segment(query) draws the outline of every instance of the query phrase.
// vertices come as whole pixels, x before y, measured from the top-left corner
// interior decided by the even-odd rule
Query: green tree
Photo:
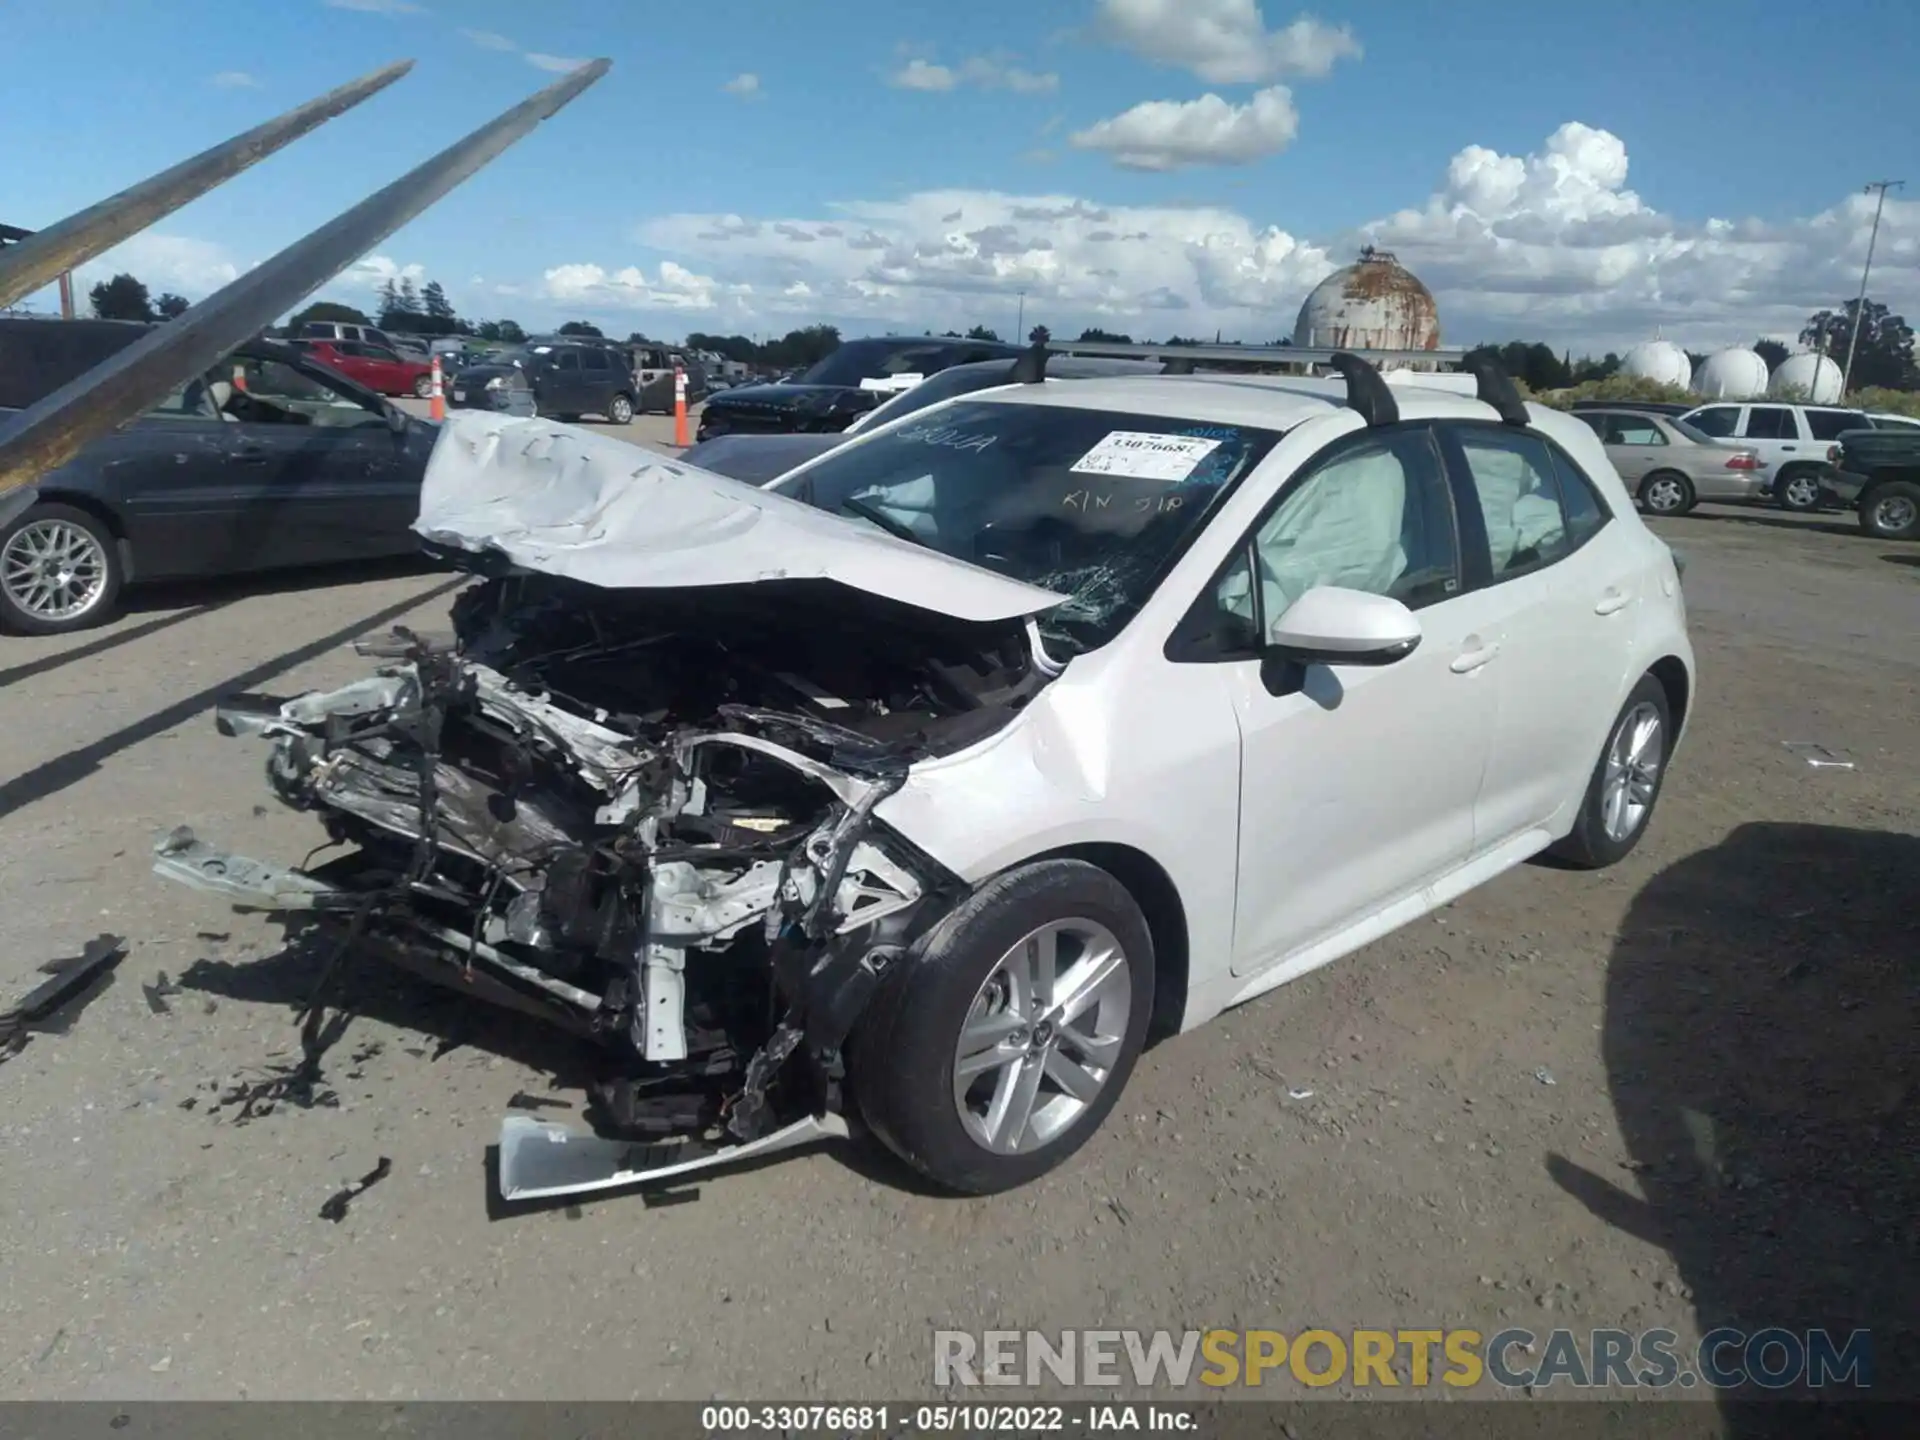
[[[1078,343],[1099,344],[1134,344],[1131,335],[1110,332],[1097,328],[1087,328],[1082,331],[1078,338]]]
[[[1853,388],[1882,387],[1896,389],[1915,389],[1914,331],[1902,316],[1891,313],[1888,306],[1868,298],[1861,311],[1858,339],[1853,348],[1853,362],[1848,384]],[[1849,300],[1839,311],[1823,310],[1810,317],[1799,337],[1803,346],[1822,351],[1844,367],[1853,332],[1857,301]]]
[[[1778,340],[1763,338],[1755,341],[1751,348],[1766,364],[1770,372],[1786,359],[1790,353],[1788,346]]]
[[[969,329],[964,338],[979,341],[999,342],[1000,338],[995,331],[985,326],[977,324]]]
[[[821,324],[790,331],[778,340],[769,342],[762,350],[760,362],[779,370],[808,368],[840,347],[841,337],[837,327]]]
[[[95,284],[88,294],[94,314],[99,318],[151,322],[156,318],[147,286],[130,273],[119,273],[108,280]]]
[[[170,292],[165,292],[154,301],[154,311],[160,319],[170,320],[178,317],[190,308],[190,302],[180,295]]]
[[[690,348],[710,351],[736,363],[751,364],[761,359],[762,347],[758,346],[748,336],[736,334],[725,336],[692,331],[685,339]]]
[[[335,302],[321,301],[310,305],[292,315],[286,325],[290,333],[298,334],[302,327],[309,322],[327,322],[361,324],[372,324],[368,315],[357,308]]]
[[[1028,339],[1030,344],[1043,346],[1051,343],[1051,335],[1049,329],[1044,325],[1037,325],[1029,332]]]
[[[589,321],[569,321],[559,327],[557,333],[564,336],[577,336],[597,338],[603,338],[603,332]]]
[[[466,328],[459,319],[443,288],[438,281],[429,281],[421,292],[421,303],[424,320],[416,328],[420,333],[442,336],[460,333]]]

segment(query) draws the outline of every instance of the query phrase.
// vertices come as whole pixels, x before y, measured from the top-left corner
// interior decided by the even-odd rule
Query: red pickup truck
[[[431,393],[431,363],[406,358],[390,348],[368,342],[343,340],[304,340],[297,343],[315,359],[368,388],[387,396],[410,395],[427,399]]]

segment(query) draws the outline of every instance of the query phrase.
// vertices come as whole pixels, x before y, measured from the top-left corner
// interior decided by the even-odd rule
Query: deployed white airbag
[[[767,490],[747,486],[577,427],[476,411],[455,411],[445,421],[426,469],[416,532],[434,544],[476,552],[498,552],[519,567],[609,588],[699,587],[809,578],[827,580],[934,612],[970,621],[997,621],[1041,613],[1067,598],[888,535],[870,524],[830,514]]]

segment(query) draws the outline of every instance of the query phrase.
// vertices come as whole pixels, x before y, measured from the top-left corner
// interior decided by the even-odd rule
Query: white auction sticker
[[[1073,472],[1169,482],[1187,479],[1204,459],[1223,442],[1218,439],[1144,432],[1110,432],[1071,467]]]

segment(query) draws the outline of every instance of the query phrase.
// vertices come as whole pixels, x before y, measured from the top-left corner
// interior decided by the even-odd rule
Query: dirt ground
[[[544,1093],[565,1052],[385,971],[354,972],[366,1008],[327,1057],[336,1106],[286,1106],[239,1125],[220,1095],[298,1053],[290,1015],[315,980],[310,961],[277,958],[276,930],[148,875],[150,837],[180,822],[254,855],[297,860],[320,837],[311,822],[267,804],[258,745],[215,735],[209,708],[222,692],[338,683],[365,668],[347,642],[396,622],[441,623],[454,580],[397,568],[150,593],[110,629],[58,642],[0,641],[0,994],[26,990],[38,965],[109,929],[130,939],[129,959],[61,1034],[39,1035],[0,1071],[0,1398],[907,1398],[929,1394],[934,1328],[1670,1326],[1689,1339],[1720,1323],[1873,1329],[1877,1389],[1914,1393],[1920,1161],[1914,1120],[1920,849],[1920,552],[1866,541],[1841,519],[1719,509],[1660,526],[1684,552],[1701,679],[1695,718],[1647,842],[1617,870],[1590,876],[1530,865],[1348,959],[1148,1053],[1108,1125],[1067,1169],[1021,1192],[982,1201],[930,1197],[870,1148],[830,1148],[715,1178],[659,1202],[632,1196],[502,1217],[490,1203],[483,1157],[515,1092]],[[321,1205],[386,1158],[392,1171],[329,1224]],[[1812,768],[1791,741],[1820,741],[1856,768]],[[144,991],[164,973],[177,988],[158,1013]],[[629,427],[657,444],[670,421]]]

